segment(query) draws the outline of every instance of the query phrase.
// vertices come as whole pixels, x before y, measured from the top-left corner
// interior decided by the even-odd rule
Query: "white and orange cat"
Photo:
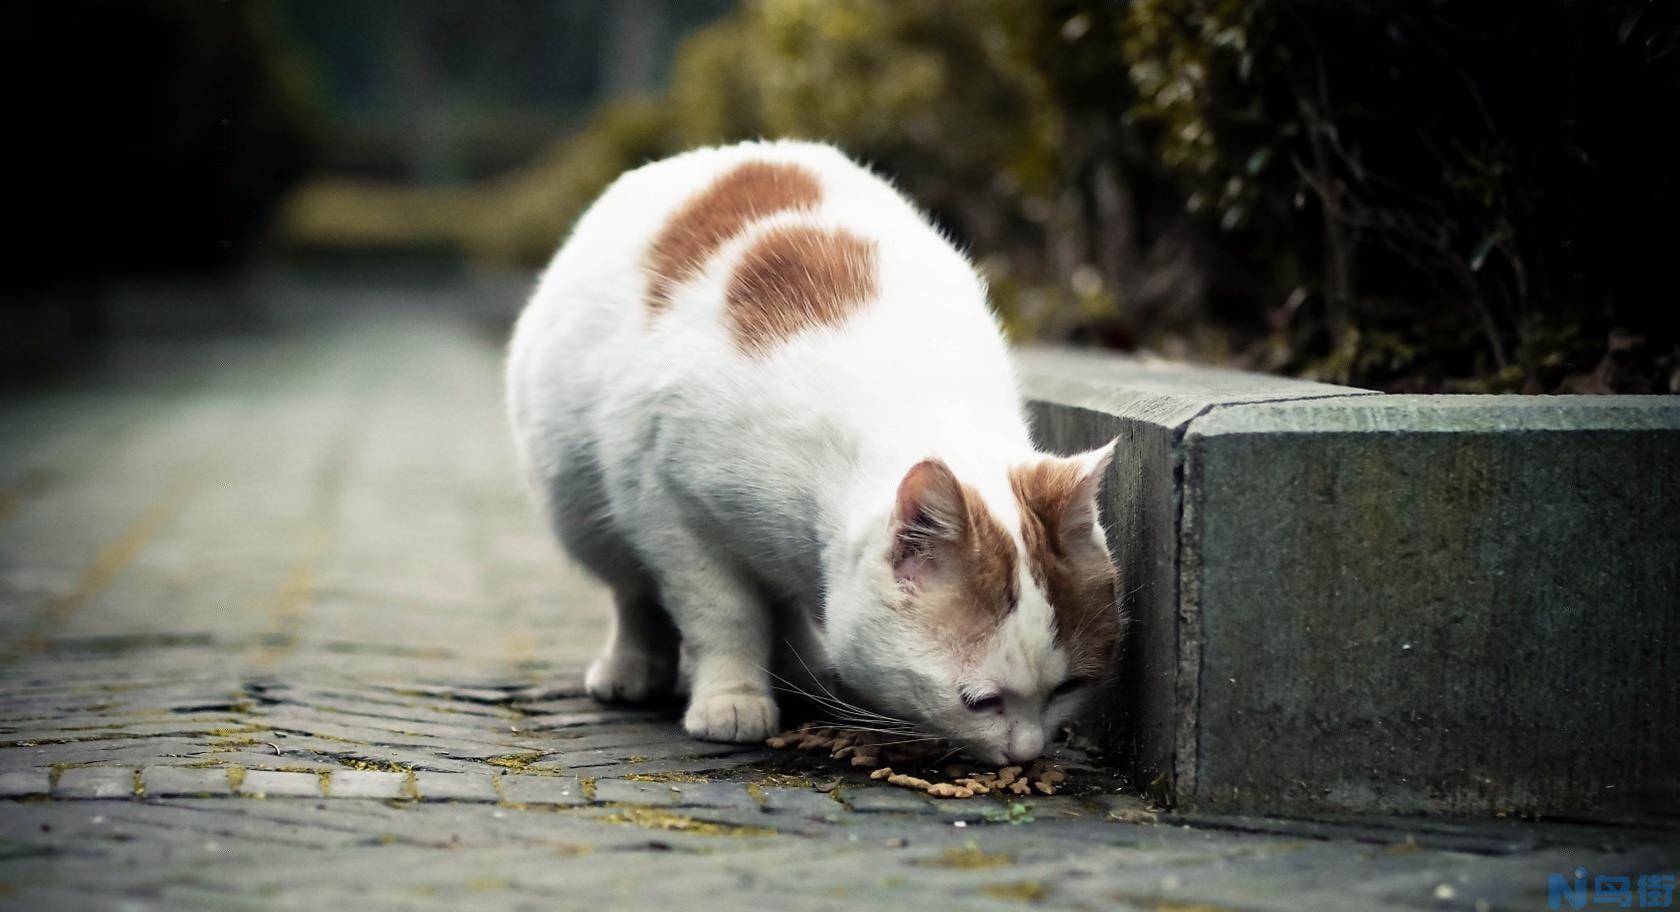
[[[986,762],[1021,762],[1037,757],[1108,669],[1119,633],[1112,566],[1094,500],[1111,448],[1060,459],[1034,450],[1007,350],[976,269],[891,186],[825,144],[769,141],[693,151],[625,173],[588,210],[549,266],[513,335],[507,374],[510,416],[521,460],[564,548],[614,590],[616,620],[586,685],[601,700],[639,700],[665,695],[675,686],[680,644],[691,685],[684,725],[695,737],[730,742],[760,741],[779,727],[774,691],[795,671],[816,673],[805,686],[846,724],[949,738]]]

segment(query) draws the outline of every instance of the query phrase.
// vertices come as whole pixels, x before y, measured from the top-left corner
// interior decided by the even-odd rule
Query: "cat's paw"
[[[641,702],[665,696],[671,693],[675,682],[676,670],[674,662],[637,653],[622,652],[601,655],[589,667],[585,680],[586,689],[594,699],[604,702]]]
[[[684,718],[684,728],[690,736],[704,740],[734,743],[758,743],[777,732],[778,708],[772,696],[755,693],[722,693],[708,695],[698,694],[691,700]]]

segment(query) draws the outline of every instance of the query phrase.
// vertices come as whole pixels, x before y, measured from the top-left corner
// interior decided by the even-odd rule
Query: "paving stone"
[[[677,804],[686,807],[726,808],[744,810],[759,810],[759,804],[748,792],[744,784],[732,782],[680,782],[677,794]]]
[[[629,781],[614,779],[597,779],[594,784],[594,797],[597,802],[651,805],[674,805],[680,802],[681,788],[679,783]]]
[[[413,774],[405,773],[350,769],[333,772],[329,779],[328,796],[334,798],[390,799],[411,799],[415,797]]]
[[[239,793],[248,796],[279,797],[299,797],[318,798],[323,796],[321,777],[315,773],[271,770],[246,770],[239,787]],[[335,772],[331,783],[334,793],[338,790],[338,778],[343,772]]]
[[[217,768],[198,768],[167,766],[153,766],[142,769],[142,781],[146,797],[151,798],[228,795],[232,794],[226,770]]]
[[[0,797],[17,797],[48,794],[50,788],[50,773],[46,770],[23,770],[0,773]]]
[[[135,770],[130,769],[101,767],[68,768],[61,772],[51,794],[55,797],[72,798],[133,798],[135,793]]]
[[[420,771],[416,773],[416,787],[422,800],[429,801],[439,800],[450,801],[494,802],[500,800],[492,782],[493,774],[449,773]]]
[[[766,810],[823,818],[835,818],[846,813],[846,808],[827,793],[807,788],[787,788],[765,787],[760,790]]]
[[[577,777],[528,775],[508,775],[498,777],[495,781],[504,801],[511,804],[555,805],[571,806],[587,804],[589,800],[585,795],[583,785]]]
[[[581,727],[655,718],[652,714],[641,712],[593,709],[589,710],[529,716],[525,718],[523,727],[529,730],[546,730],[573,729]]]
[[[845,795],[847,803],[855,812],[866,812],[925,813],[931,811],[933,800],[925,795],[900,788],[875,786],[871,788],[850,790]]]

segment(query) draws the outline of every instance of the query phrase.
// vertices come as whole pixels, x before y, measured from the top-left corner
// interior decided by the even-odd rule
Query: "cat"
[[[992,764],[1029,762],[1092,696],[1114,659],[1122,622],[1113,598],[1116,575],[1096,505],[1113,446],[1062,459],[1032,446],[1006,342],[974,266],[892,186],[829,145],[777,140],[694,150],[626,172],[587,210],[544,273],[512,333],[507,372],[509,413],[520,461],[563,548],[612,589],[615,617],[603,651],[587,671],[586,689],[599,700],[642,701],[669,694],[676,685],[680,644],[690,689],[682,724],[693,737],[726,742],[757,742],[779,730],[776,690],[807,668],[804,689],[849,725],[907,736],[944,738]]]

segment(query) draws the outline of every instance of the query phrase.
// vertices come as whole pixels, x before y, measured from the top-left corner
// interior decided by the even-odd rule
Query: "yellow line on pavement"
[[[118,538],[101,549],[90,564],[83,570],[74,587],[51,601],[36,622],[34,629],[22,644],[24,651],[36,651],[43,645],[48,631],[58,625],[108,587],[121,571],[129,565],[140,551],[184,505],[191,487],[186,480],[173,484],[168,494],[127,527]]]
[[[270,620],[270,643],[264,647],[255,660],[257,665],[264,670],[270,669],[285,655],[295,647],[298,632],[312,602],[315,591],[315,567],[320,557],[325,551],[328,537],[324,529],[317,527],[312,530],[303,555],[287,575],[275,592],[265,600]]]

